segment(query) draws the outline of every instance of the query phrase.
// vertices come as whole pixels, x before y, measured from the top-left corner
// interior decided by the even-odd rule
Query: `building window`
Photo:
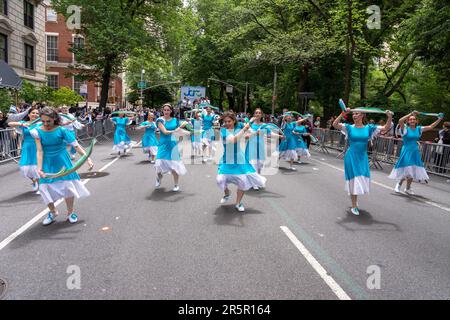
[[[54,89],[58,89],[59,88],[58,79],[58,75],[47,75],[47,79],[48,81],[47,86]]]
[[[77,36],[76,35],[73,39],[73,49],[80,49],[84,48],[84,38]],[[73,59],[75,63],[76,61],[76,55],[74,52]]]
[[[25,68],[30,70],[34,70],[34,47],[30,45],[26,44],[25,45]]]
[[[32,29],[34,29],[34,5],[28,1],[26,0],[24,0],[24,25]]]
[[[0,0],[0,13],[5,14],[3,15],[8,15],[8,1],[6,0]]]
[[[80,88],[82,84],[85,84],[85,81],[81,81],[77,79],[74,76],[73,81],[73,89],[75,93],[80,94]]]
[[[56,11],[50,8],[48,8],[47,11],[47,21],[50,22],[57,22],[57,15]]]
[[[47,38],[47,61],[56,62],[58,61],[58,37],[56,36],[52,36],[48,35]]]
[[[1,34],[0,35],[0,60],[2,60],[6,62],[8,62],[8,39],[7,35]]]

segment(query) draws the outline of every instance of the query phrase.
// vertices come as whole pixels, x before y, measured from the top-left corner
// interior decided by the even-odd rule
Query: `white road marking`
[[[450,213],[450,208],[434,202],[426,200],[423,200],[419,198],[413,198],[418,201],[435,207]],[[388,190],[392,191],[395,189],[392,187],[376,181],[372,179],[371,182],[374,184],[384,188]],[[315,161],[332,168],[339,171],[344,172],[346,172],[344,170],[340,168],[330,164],[314,159],[310,160]]]
[[[319,275],[331,289],[336,296],[341,300],[352,300],[347,294],[340,286],[327,272],[315,258],[293,233],[291,232],[289,228],[285,226],[280,226],[282,230],[291,241],[305,258],[308,262]]]
[[[23,233],[33,225],[37,222],[41,220],[42,218],[48,214],[48,209],[45,209],[39,213],[29,221],[5,239],[0,243],[0,250],[2,250],[16,238]],[[117,157],[109,163],[107,164],[99,170],[99,172],[103,172],[105,170],[113,164],[118,160],[121,158]],[[58,206],[65,200],[61,199],[54,203],[56,208]],[[86,185],[91,179],[87,179],[81,182]]]

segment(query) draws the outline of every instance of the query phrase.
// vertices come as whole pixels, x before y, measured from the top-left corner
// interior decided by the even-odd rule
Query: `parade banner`
[[[195,86],[197,87],[187,86],[182,86],[181,89],[181,101],[182,101],[186,98],[187,98],[192,101],[206,96],[206,89],[205,87],[201,87]]]

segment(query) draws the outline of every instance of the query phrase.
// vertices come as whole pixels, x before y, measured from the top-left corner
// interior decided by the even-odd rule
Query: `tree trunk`
[[[102,76],[102,82],[101,97],[99,106],[100,110],[104,110],[106,107],[108,101],[109,91],[109,86],[111,78],[112,68],[112,59],[107,57],[106,58],[106,63]]]
[[[301,92],[305,92],[307,91],[307,87],[309,74],[309,67],[306,63],[305,65],[300,66],[299,78],[297,92],[297,106],[298,112],[302,113],[302,111],[305,107],[303,101],[304,103],[304,100],[300,95]]]
[[[354,39],[353,28],[353,16],[352,18],[353,10],[352,11],[353,4],[353,0],[348,0],[347,3],[348,16],[347,23],[347,34],[348,32],[346,43],[347,53],[346,51],[345,68],[345,77],[344,81],[345,81],[344,97],[343,99],[347,105],[350,97],[351,88],[352,68],[354,52],[355,52],[356,44]]]
[[[367,98],[367,81],[369,65],[369,58],[366,56],[363,57],[363,62],[360,67],[360,99],[362,100],[366,100]]]
[[[220,86],[219,102],[219,107],[222,111],[223,110],[223,106],[224,94],[224,89],[222,83]]]

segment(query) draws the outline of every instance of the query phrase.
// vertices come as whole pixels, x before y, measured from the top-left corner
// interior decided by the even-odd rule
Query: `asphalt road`
[[[245,214],[237,213],[232,204],[221,206],[219,202],[222,195],[215,182],[217,166],[213,164],[186,165],[189,173],[181,178],[181,193],[172,193],[172,177],[166,176],[160,190],[154,190],[155,172],[139,148],[134,149],[131,155],[117,159],[111,152],[112,143],[106,141],[97,145],[93,156],[97,171],[106,166],[97,176],[89,175],[82,169],[82,177],[92,177],[86,184],[92,196],[75,202],[81,221],[74,226],[64,221],[65,205],[58,206],[61,215],[56,223],[44,228],[37,214],[45,214],[41,197],[33,194],[27,181],[21,176],[15,163],[0,165],[0,277],[9,284],[4,299],[289,299],[450,299],[450,186],[444,179],[433,177],[428,185],[415,185],[416,197],[395,194],[392,189],[395,184],[387,178],[389,167],[382,171],[372,170],[373,181],[371,194],[360,199],[361,217],[354,217],[349,212],[350,201],[344,190],[343,162],[332,155],[314,152],[312,158],[293,172],[281,168],[277,174],[268,176],[267,189],[260,191],[251,191],[244,197]],[[72,276],[70,265],[79,267],[81,288],[70,290],[67,286],[68,278]],[[372,270],[379,270],[379,288],[367,286],[374,283]],[[35,217],[36,223],[29,223]]]

